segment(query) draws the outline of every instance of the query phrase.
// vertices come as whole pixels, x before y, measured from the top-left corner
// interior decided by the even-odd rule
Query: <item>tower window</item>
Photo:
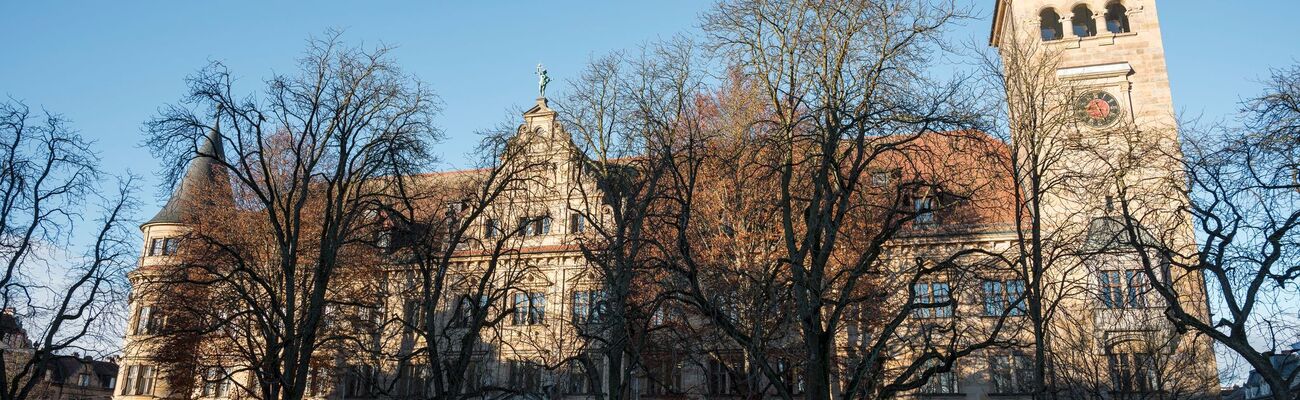
[[[1097,31],[1095,22],[1092,11],[1085,5],[1081,4],[1073,8],[1073,15],[1071,19],[1074,35],[1078,37],[1091,37],[1096,35]]]
[[[1062,39],[1063,35],[1063,29],[1059,14],[1052,8],[1048,8],[1040,11],[1040,29],[1042,40],[1049,41]]]
[[[1107,5],[1107,10],[1105,16],[1106,27],[1108,32],[1117,34],[1130,32],[1130,27],[1126,8],[1119,2],[1113,2]]]

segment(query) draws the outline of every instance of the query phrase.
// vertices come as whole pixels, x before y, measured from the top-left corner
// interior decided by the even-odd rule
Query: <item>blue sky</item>
[[[431,84],[446,104],[437,122],[449,136],[439,149],[449,164],[462,163],[477,139],[473,132],[502,122],[508,109],[529,104],[535,96],[534,64],[546,62],[558,90],[591,56],[696,29],[697,15],[712,3],[699,0],[661,0],[654,2],[573,1],[321,2],[308,6],[292,2],[4,2],[0,10],[0,93],[68,116],[83,134],[98,141],[107,171],[130,171],[145,176],[142,217],[150,216],[162,202],[156,193],[158,164],[141,145],[141,125],[160,105],[177,100],[184,92],[184,78],[213,59],[228,63],[246,88],[251,89],[272,72],[289,72],[307,37],[331,27],[345,28],[350,42],[397,45],[395,56],[408,72]],[[1300,14],[1300,2],[1289,0],[1251,0],[1250,7],[1203,0],[1164,0],[1159,4],[1176,107],[1185,114],[1213,119],[1230,115],[1239,99],[1256,92],[1268,68],[1297,62],[1300,46],[1287,45],[1300,31],[1289,17]],[[981,17],[953,30],[954,38],[982,40],[986,37],[992,0],[971,1]]]

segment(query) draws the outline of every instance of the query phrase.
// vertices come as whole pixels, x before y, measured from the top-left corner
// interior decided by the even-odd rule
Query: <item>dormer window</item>
[[[1074,35],[1078,37],[1091,37],[1097,34],[1096,24],[1092,12],[1087,5],[1080,4],[1072,9],[1073,14],[1071,20]]]
[[[1042,40],[1047,41],[1060,40],[1063,36],[1063,30],[1060,15],[1052,8],[1048,8],[1040,11],[1040,29]]]
[[[931,224],[935,222],[934,210],[935,208],[935,201],[933,196],[926,196],[913,199],[913,203],[914,211],[916,214],[914,221],[917,224]]]
[[[879,188],[885,187],[889,185],[892,177],[892,171],[878,171],[872,172],[870,178],[871,186]]]
[[[1119,2],[1111,2],[1106,8],[1105,20],[1107,31],[1115,34],[1126,33],[1130,32],[1130,27],[1126,8]]]

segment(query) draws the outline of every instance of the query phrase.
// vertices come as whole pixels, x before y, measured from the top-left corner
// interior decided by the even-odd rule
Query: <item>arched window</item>
[[[1081,4],[1073,8],[1071,21],[1074,34],[1078,37],[1090,37],[1095,36],[1097,32],[1095,20],[1093,18],[1093,14],[1087,5]]]
[[[1106,27],[1108,32],[1117,34],[1130,32],[1130,27],[1126,8],[1119,2],[1113,2],[1107,5],[1107,11],[1105,15],[1105,19]]]
[[[1040,11],[1040,28],[1042,40],[1047,41],[1062,39],[1063,35],[1062,25],[1059,14],[1053,8],[1048,8]]]

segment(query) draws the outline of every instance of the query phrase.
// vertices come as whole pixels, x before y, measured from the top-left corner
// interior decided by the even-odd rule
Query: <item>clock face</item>
[[[1079,120],[1094,127],[1103,127],[1108,126],[1117,121],[1120,115],[1120,107],[1119,103],[1115,97],[1106,91],[1095,91],[1087,92],[1078,97],[1075,107]]]

